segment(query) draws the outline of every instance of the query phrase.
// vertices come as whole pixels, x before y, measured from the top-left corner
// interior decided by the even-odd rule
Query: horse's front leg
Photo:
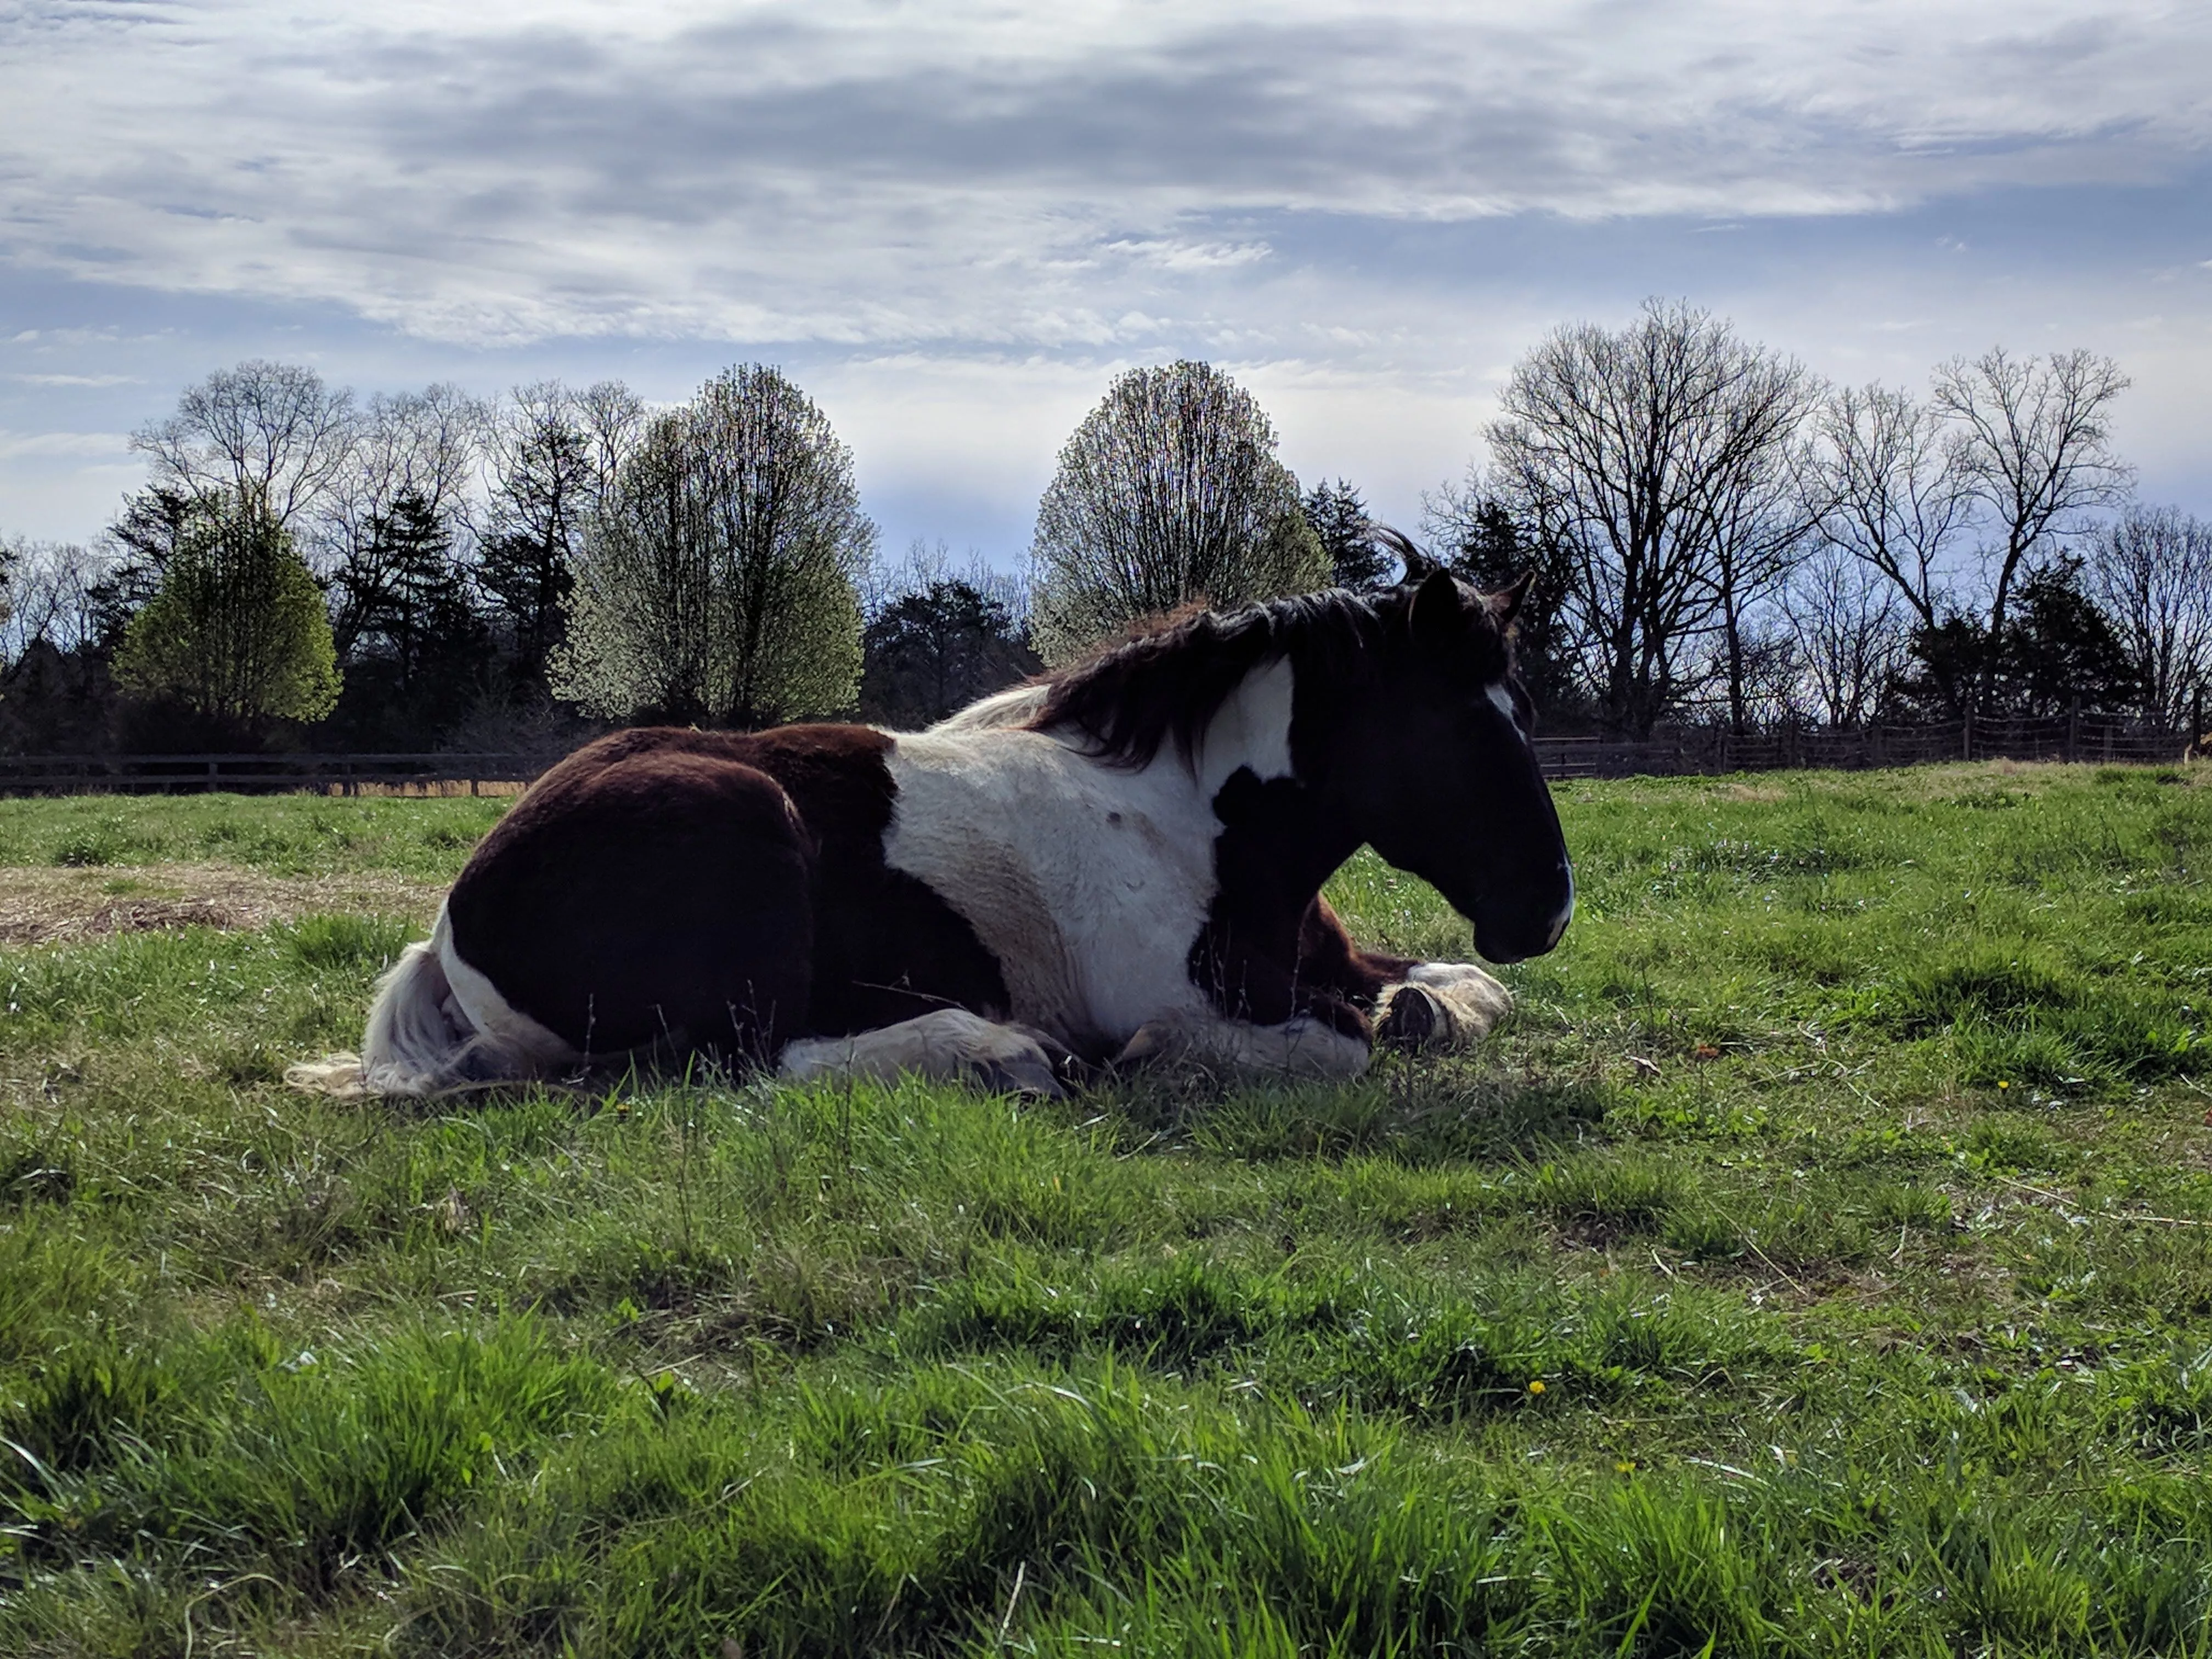
[[[1512,1007],[1510,993],[1492,976],[1475,964],[1419,961],[1358,947],[1326,900],[1316,898],[1302,921],[1297,976],[1307,986],[1328,990],[1374,1012],[1374,1038],[1377,1044],[1413,1051],[1471,1047],[1483,1039]]]
[[[994,1023],[961,1008],[947,1008],[884,1027],[846,1036],[802,1039],[786,1045],[779,1059],[778,1073],[787,1080],[844,1082],[862,1079],[890,1083],[904,1073],[936,1081],[968,1081],[995,1092],[1034,1094],[1057,1098],[1064,1093],[1058,1074],[1072,1060],[1067,1050],[1042,1033],[1024,1026]]]
[[[1494,976],[1473,963],[1431,962],[1409,964],[1395,983],[1385,986],[1376,997],[1376,1039],[1379,1044],[1410,1051],[1470,1048],[1483,1040],[1512,1008],[1511,994]]]
[[[1181,1061],[1216,1070],[1325,1080],[1347,1079],[1362,1074],[1370,1060],[1373,1045],[1367,1019],[1349,1004],[1331,998],[1312,1000],[1302,1012],[1278,1024],[1263,1024],[1209,1013],[1188,1012],[1155,1018],[1140,1028],[1113,1060],[1117,1070],[1162,1061]]]

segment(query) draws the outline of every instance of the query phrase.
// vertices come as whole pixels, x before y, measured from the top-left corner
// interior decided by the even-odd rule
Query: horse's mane
[[[1087,738],[1092,754],[1127,767],[1144,767],[1170,740],[1187,763],[1211,720],[1239,685],[1256,669],[1288,656],[1296,670],[1319,671],[1321,682],[1346,686],[1373,659],[1385,626],[1382,611],[1403,607],[1394,592],[1364,594],[1332,591],[1277,599],[1224,613],[1191,608],[1138,623],[1128,635],[1031,684],[1044,694],[1021,724],[1034,731],[1070,726]]]

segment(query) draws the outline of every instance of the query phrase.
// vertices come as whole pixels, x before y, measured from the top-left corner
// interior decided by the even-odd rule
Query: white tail
[[[343,1097],[368,1095],[428,1096],[465,1079],[465,1061],[477,1033],[452,994],[441,959],[438,937],[432,940],[410,945],[380,982],[359,1054],[342,1054],[289,1067],[285,1078],[295,1087]]]
[[[583,1059],[552,1032],[508,1006],[490,981],[452,951],[449,920],[442,907],[429,940],[410,945],[379,982],[359,1054],[343,1053],[289,1066],[285,1079],[295,1088],[344,1097],[368,1096],[428,1097],[453,1090],[527,1081]]]

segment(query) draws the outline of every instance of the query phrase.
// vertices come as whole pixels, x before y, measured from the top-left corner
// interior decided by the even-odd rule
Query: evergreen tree
[[[2015,615],[2008,624],[1997,666],[2003,704],[2013,712],[2032,717],[2051,717],[2068,713],[2077,697],[2084,708],[2102,712],[2124,710],[2137,696],[2138,680],[2110,623],[2081,586],[2081,562],[2069,557],[2054,562],[2021,583],[2017,592]]]
[[[1516,617],[1514,630],[1519,678],[1546,725],[1581,725],[1595,712],[1581,677],[1563,605],[1568,586],[1558,550],[1532,536],[1502,501],[1485,489],[1479,473],[1471,472],[1462,485],[1448,484],[1436,495],[1425,497],[1425,528],[1438,554],[1459,575],[1485,592],[1499,592],[1534,571],[1535,577]]]
[[[1378,543],[1359,492],[1341,477],[1333,483],[1317,483],[1303,496],[1303,512],[1331,565],[1334,585],[1356,591],[1383,584],[1390,574],[1392,559]]]
[[[368,517],[362,545],[339,574],[357,584],[345,592],[340,612],[350,627],[345,653],[349,690],[335,725],[345,741],[369,747],[416,749],[439,741],[483,689],[489,666],[489,635],[477,609],[466,572],[454,556],[453,531],[429,501],[413,489],[403,489],[386,511]]]

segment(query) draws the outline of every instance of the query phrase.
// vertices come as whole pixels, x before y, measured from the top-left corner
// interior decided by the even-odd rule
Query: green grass
[[[1562,785],[1581,911],[1560,951],[1510,971],[1519,1012],[1479,1056],[1384,1066],[1350,1088],[1130,1085],[1048,1108],[926,1086],[805,1091],[702,1077],[407,1109],[337,1105],[284,1091],[285,1061],[354,1040],[369,982],[410,933],[404,918],[318,916],[254,933],[146,932],[0,954],[0,1652],[58,1655],[933,1654],[2212,1654],[2212,789],[2172,770],[1974,768],[1904,773]],[[0,864],[216,862],[284,873],[450,875],[500,802],[214,799],[0,803]],[[1362,859],[1333,890],[1364,938],[1424,954],[1465,956],[1468,931],[1421,884]]]

